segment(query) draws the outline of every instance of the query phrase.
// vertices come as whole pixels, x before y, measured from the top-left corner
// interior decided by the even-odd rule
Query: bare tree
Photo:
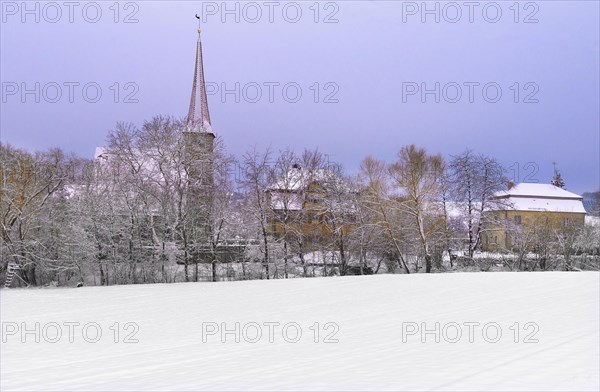
[[[370,191],[364,187],[364,183],[358,175],[352,181],[352,187],[355,191],[352,198],[353,210],[352,229],[349,234],[349,247],[352,252],[358,255],[360,267],[363,274],[366,267],[373,267],[374,273],[378,273],[383,262],[387,256],[388,244],[385,228],[374,218],[379,214],[371,208],[374,206]]]
[[[44,244],[40,239],[45,229],[41,219],[45,216],[52,220],[51,210],[59,205],[59,202],[52,205],[51,200],[64,186],[68,178],[73,162],[65,156],[61,150],[57,149],[31,154],[0,143],[0,179],[2,183],[0,211],[1,225],[2,252],[6,257],[6,265],[10,259],[16,265],[20,266],[20,276],[27,284],[37,285],[37,273],[36,269],[44,260]]]
[[[303,202],[303,190],[305,183],[305,177],[298,162],[298,158],[292,150],[284,150],[278,155],[273,168],[273,183],[269,188],[269,207],[272,213],[273,231],[277,241],[281,243],[283,251],[284,274],[289,270],[289,261],[298,256],[303,272],[303,276],[307,276],[308,271],[305,258],[304,239],[304,234],[301,229]]]
[[[243,175],[242,182],[245,191],[246,203],[244,204],[246,212],[249,213],[251,222],[257,229],[262,245],[263,264],[267,278],[270,276],[269,265],[271,262],[269,250],[271,239],[268,228],[269,208],[267,197],[267,190],[272,180],[272,170],[270,166],[271,154],[269,149],[263,152],[259,152],[254,148],[244,154],[242,162]],[[284,269],[284,277],[288,279],[287,259]]]
[[[367,157],[361,162],[360,169],[360,175],[364,190],[361,199],[362,206],[367,210],[372,223],[380,227],[385,234],[387,240],[389,245],[392,249],[391,255],[397,262],[400,268],[409,274],[410,271],[404,257],[404,243],[405,239],[401,230],[401,226],[399,221],[395,219],[393,213],[394,205],[401,202],[400,200],[391,196],[389,175],[385,163],[376,159],[371,157]]]
[[[400,189],[401,195],[405,200],[399,204],[401,212],[406,213],[410,218],[408,223],[417,235],[426,263],[426,273],[432,272],[432,253],[434,242],[440,238],[445,229],[442,209],[440,204],[442,189],[443,160],[440,155],[428,155],[424,149],[411,145],[400,149],[398,160],[389,166],[388,170],[395,186]]]
[[[502,165],[495,159],[479,154],[475,154],[472,150],[467,150],[461,154],[452,158],[448,168],[449,182],[452,186],[450,193],[455,202],[459,205],[465,217],[467,228],[469,257],[472,258],[481,241],[481,234],[484,229],[485,211],[496,206],[499,202],[491,198],[495,193],[504,189],[507,182]]]
[[[357,202],[356,198],[357,194],[349,178],[344,175],[341,165],[332,163],[328,163],[326,168],[322,172],[320,180],[322,199],[318,201],[321,203],[321,210],[319,213],[319,221],[323,223],[324,239],[329,239],[327,248],[335,249],[339,256],[339,265],[340,275],[345,275],[349,264],[350,255],[349,248],[349,237],[352,230],[357,224]],[[365,264],[361,263],[361,271]]]
[[[216,137],[214,144],[212,161],[213,167],[213,185],[212,190],[213,194],[210,199],[211,203],[207,206],[209,210],[208,219],[210,227],[210,243],[212,280],[217,281],[217,264],[224,262],[229,258],[226,246],[229,240],[235,236],[236,222],[232,208],[234,188],[231,176],[232,168],[235,161],[233,157],[227,153],[222,138]]]
[[[576,242],[582,229],[573,222],[569,222],[562,225],[562,226],[555,229],[557,248],[557,253],[561,255],[563,262],[562,269],[565,271],[578,270],[574,262],[573,257],[576,251]]]
[[[116,129],[109,134],[107,153],[110,159],[108,163],[117,173],[112,192],[119,214],[127,216],[127,223],[123,235],[128,244],[125,260],[129,267],[125,274],[126,279],[171,280],[167,261],[178,259],[184,266],[185,281],[200,280],[200,263],[210,264],[213,282],[217,280],[217,268],[222,252],[221,242],[228,236],[228,223],[231,217],[230,207],[233,191],[230,177],[232,158],[226,153],[221,139],[211,140],[211,145],[201,151],[201,161],[190,164],[190,157],[186,156],[186,143],[202,142],[185,138],[183,121],[170,117],[158,116],[147,122],[139,129],[130,124],[118,124]]]

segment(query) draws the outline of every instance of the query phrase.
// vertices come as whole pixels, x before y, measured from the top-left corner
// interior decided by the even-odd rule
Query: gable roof
[[[494,196],[494,199],[503,199],[508,201],[507,205],[510,209],[520,211],[535,211],[558,212],[586,213],[582,201],[582,196],[567,191],[563,189],[550,184],[524,183],[520,183],[506,191],[497,192]]]
[[[576,194],[550,184],[528,183],[520,183],[505,191],[497,192],[494,196],[498,198],[510,196],[521,197],[538,197],[562,199],[574,199],[581,200],[582,196]]]

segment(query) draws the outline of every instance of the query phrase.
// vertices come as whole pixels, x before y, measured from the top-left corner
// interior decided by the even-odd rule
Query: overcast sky
[[[317,147],[353,172],[368,153],[391,162],[401,146],[413,143],[448,157],[469,148],[498,158],[516,181],[550,181],[553,161],[557,162],[570,191],[581,192],[599,189],[599,3],[595,1],[550,1],[520,2],[516,8],[513,1],[458,3],[428,2],[426,14],[422,2],[286,2],[227,3],[228,13],[223,8],[224,2],[159,1],[113,2],[75,2],[71,9],[63,3],[27,2],[28,14],[19,2],[2,1],[1,74],[2,83],[1,142],[32,150],[56,146],[90,157],[117,121],[139,123],[158,114],[186,116],[189,102],[197,33],[196,13],[204,18],[202,38],[206,79],[210,82],[209,101],[213,129],[223,138],[229,151],[239,157],[249,146],[302,149]],[[35,91],[38,82],[40,92],[21,95],[23,88]],[[223,89],[234,91],[239,82],[239,93],[221,94]]]

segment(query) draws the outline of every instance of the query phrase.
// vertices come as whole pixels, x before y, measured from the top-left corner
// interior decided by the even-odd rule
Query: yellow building
[[[484,214],[485,227],[482,233],[482,247],[484,251],[510,250],[519,247],[534,248],[538,241],[555,239],[557,234],[584,227],[585,211],[582,201],[582,197],[550,184],[519,183],[508,190],[496,193],[491,200],[491,207]]]
[[[336,200],[336,196],[342,183],[324,170],[320,170],[316,173],[310,173],[304,170],[298,165],[294,165],[286,175],[267,189],[267,202],[271,210],[268,219],[268,227],[269,233],[276,236],[289,235],[300,235],[314,242],[318,242],[331,236],[335,230],[341,230],[345,234],[351,230],[353,221],[351,200],[344,199]],[[333,216],[332,210],[334,210],[337,216]]]

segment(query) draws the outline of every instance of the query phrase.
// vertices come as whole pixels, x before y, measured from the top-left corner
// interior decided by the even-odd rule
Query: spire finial
[[[212,133],[212,129],[210,119],[204,73],[202,54],[202,43],[200,37],[201,30],[198,28],[198,39],[196,45],[196,59],[195,63],[193,84],[189,110],[187,120],[187,127],[189,131],[202,132],[207,132]],[[196,17],[200,27],[200,16],[196,13]]]
[[[198,30],[197,30],[199,35],[200,35],[202,31],[201,29],[200,22],[201,24],[200,20],[200,16],[199,18],[198,14],[195,14],[195,16],[198,20]]]

